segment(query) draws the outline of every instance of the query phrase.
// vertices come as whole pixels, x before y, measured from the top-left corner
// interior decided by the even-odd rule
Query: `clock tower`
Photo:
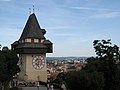
[[[16,41],[10,46],[12,46],[12,50],[15,50],[16,52],[19,56],[19,63],[18,63],[19,65],[21,70],[19,74],[19,79],[21,80],[25,80],[26,82],[30,82],[41,81],[46,82],[47,80],[47,72],[46,57],[46,53],[52,53],[52,45],[51,41],[47,40],[44,36],[46,32],[46,30],[41,28],[38,22],[35,14],[34,13],[30,15],[26,24],[21,35],[21,36],[18,41]]]

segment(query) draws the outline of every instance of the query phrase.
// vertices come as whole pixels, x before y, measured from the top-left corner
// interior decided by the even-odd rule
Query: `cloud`
[[[68,30],[62,30],[60,31],[54,30],[50,31],[49,30],[49,35],[53,35],[58,37],[62,37],[60,36],[65,37],[74,37],[80,35],[78,33],[68,32]]]
[[[61,29],[69,29],[69,27],[67,26],[55,26],[51,27],[46,27],[50,30],[54,30]]]
[[[1,30],[0,35],[0,44],[2,44],[2,46],[8,46],[10,49],[10,44],[17,40],[19,38],[20,30],[17,28],[5,27],[1,27],[0,30]]]
[[[7,27],[9,28],[0,28],[0,30],[2,30],[4,31],[1,31],[0,36],[7,38],[8,37],[17,37],[17,36],[20,32],[17,31],[21,31],[17,29],[19,28],[11,28]]]
[[[79,10],[88,10],[101,11],[110,11],[110,9],[100,8],[96,8],[84,7],[70,7],[68,8]]]
[[[95,14],[97,15],[92,15],[91,18],[101,18],[99,19],[104,18],[112,18],[119,17],[120,16],[120,12],[102,12],[104,13]]]
[[[60,34],[55,34],[55,36],[63,36],[68,37],[69,36],[73,36],[73,34],[71,33],[58,33]]]
[[[91,13],[89,12],[90,15],[88,16],[91,18],[101,18],[99,19],[104,18],[114,18],[120,16],[120,11],[119,10],[115,10],[103,8],[97,8],[83,7],[69,7],[69,8],[78,10],[82,10],[86,11],[84,10],[91,11]],[[93,13],[93,11],[94,11],[94,12]]]
[[[11,0],[0,0],[1,1],[6,1],[4,2],[13,1]]]

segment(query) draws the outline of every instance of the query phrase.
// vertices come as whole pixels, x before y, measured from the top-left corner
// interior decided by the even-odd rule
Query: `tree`
[[[120,71],[118,67],[118,62],[120,59],[119,47],[116,45],[112,45],[111,40],[95,40],[93,43],[97,57],[99,60],[99,65],[100,63],[98,70],[99,71],[104,73],[105,83],[105,85],[104,90],[120,90]]]
[[[0,82],[2,86],[7,86],[10,80],[12,80],[13,76],[19,72],[20,70],[18,65],[17,64],[19,60],[16,53],[15,52],[4,48],[3,51],[0,51]]]
[[[96,57],[92,57],[87,59],[87,64],[85,68],[84,68],[80,71],[68,72],[66,75],[66,80],[65,78],[66,83],[71,90],[76,90],[74,89],[81,90],[120,90],[120,59],[120,54],[119,47],[117,45],[113,45],[111,42],[111,40],[95,40],[93,43],[95,50],[97,56]]]
[[[73,72],[68,72],[66,76],[66,80],[65,81],[67,85],[70,89],[71,90],[76,90],[74,89],[79,90],[103,90],[104,84],[104,78],[102,73],[96,71],[92,72],[88,72],[85,70],[81,70],[83,71],[73,71],[75,72],[71,71]]]
[[[66,75],[65,77],[66,74],[63,72],[61,73],[59,73],[56,77],[54,81],[54,83],[61,84],[62,84],[62,83],[65,79]]]
[[[100,62],[98,58],[94,57],[89,57],[91,58],[87,58],[86,62],[87,60],[87,64],[86,67],[82,68],[85,70],[89,72],[99,71],[98,70],[99,64]]]

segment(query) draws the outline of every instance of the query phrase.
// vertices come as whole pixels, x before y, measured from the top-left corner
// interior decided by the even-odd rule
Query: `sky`
[[[21,34],[30,14],[30,12],[29,8],[31,8],[31,12],[33,12],[33,4],[34,6],[34,13],[35,13],[41,27],[41,28],[46,29],[47,32],[45,36],[48,39],[53,42],[53,53],[47,54],[47,56],[61,57],[62,56],[68,57],[69,56],[84,56],[88,57],[91,56],[95,56],[95,54],[93,46],[93,42],[94,40],[111,39],[113,44],[120,45],[120,0],[0,0],[0,44],[3,46],[7,46],[10,48],[11,44],[15,41],[19,39]]]

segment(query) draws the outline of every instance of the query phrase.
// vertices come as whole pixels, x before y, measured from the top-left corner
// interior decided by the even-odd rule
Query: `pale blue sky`
[[[52,41],[54,45],[54,53],[50,54],[46,54],[49,56],[91,56],[95,55],[92,42],[97,39],[111,39],[114,44],[120,45],[120,0],[0,0],[0,43],[4,46],[8,46],[16,40],[18,40],[22,32],[28,18],[30,14],[29,13],[29,8],[32,8],[33,4],[35,5],[35,13],[39,22],[41,27],[47,30],[46,38]]]

